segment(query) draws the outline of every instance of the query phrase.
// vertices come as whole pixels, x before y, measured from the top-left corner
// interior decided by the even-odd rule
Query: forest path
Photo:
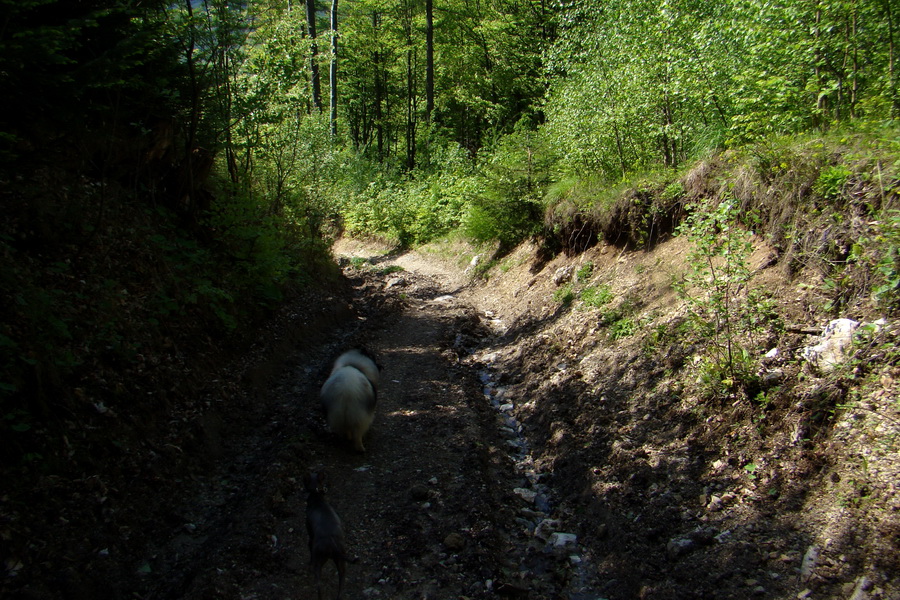
[[[305,529],[303,474],[311,468],[326,471],[327,497],[344,521],[349,553],[357,562],[349,564],[344,598],[437,599],[517,597],[522,598],[587,598],[567,588],[574,579],[568,549],[553,554],[523,528],[523,515],[534,524],[547,517],[515,492],[532,485],[515,458],[516,442],[503,427],[505,417],[485,397],[485,373],[471,355],[475,347],[489,345],[492,336],[474,308],[460,298],[466,285],[462,274],[419,255],[384,256],[360,244],[336,247],[336,255],[366,257],[368,267],[344,269],[351,285],[350,320],[319,337],[297,344],[274,383],[258,393],[255,422],[250,416],[245,437],[235,437],[224,453],[221,469],[196,479],[173,511],[176,533],[161,543],[147,560],[148,584],[141,598],[316,598]],[[367,453],[359,454],[328,431],[318,409],[318,391],[336,357],[345,349],[363,346],[375,354],[383,369],[375,423],[365,439]],[[324,568],[325,598],[335,597],[337,578],[333,564]]]

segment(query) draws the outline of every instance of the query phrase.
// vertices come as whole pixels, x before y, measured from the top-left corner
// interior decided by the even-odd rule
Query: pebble
[[[683,555],[693,550],[696,545],[692,539],[688,538],[678,538],[668,541],[666,548],[668,556],[673,559]]]
[[[536,491],[524,488],[514,488],[513,492],[529,503],[534,503],[537,493]]]
[[[813,544],[807,550],[802,560],[800,570],[800,579],[803,583],[809,580],[815,570],[818,563],[819,553],[819,548]]]
[[[537,526],[534,533],[536,537],[544,541],[549,541],[551,535],[557,531],[561,527],[561,522],[557,519],[543,519]]]
[[[399,286],[403,286],[407,283],[405,279],[401,277],[394,277],[387,281],[384,288],[386,290]]]
[[[443,545],[450,551],[458,551],[462,550],[465,546],[466,542],[465,538],[461,534],[453,532],[447,535],[443,541]]]
[[[860,576],[857,580],[849,600],[868,600],[869,596],[868,592],[872,587],[872,582],[865,576]]]
[[[413,500],[422,501],[428,499],[430,494],[430,490],[426,486],[422,484],[416,484],[411,487],[409,491],[410,496]]]
[[[573,545],[573,546],[577,544],[577,537],[575,534],[567,533],[554,532],[550,537],[549,543],[553,546],[557,548]]]
[[[510,427],[505,425],[499,428],[500,433],[503,437],[511,439],[517,437],[517,433]]]
[[[527,519],[520,517],[516,517],[514,520],[521,528],[529,533],[533,534],[535,530],[535,526],[533,522]]]

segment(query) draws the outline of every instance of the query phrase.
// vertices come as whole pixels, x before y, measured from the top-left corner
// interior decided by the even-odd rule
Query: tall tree
[[[430,125],[434,106],[434,34],[433,11],[433,0],[425,0],[426,36],[426,81],[425,85],[426,97],[426,122]]]
[[[334,137],[337,133],[338,82],[338,0],[332,0],[330,17],[331,31],[331,44],[330,79],[330,112],[331,134]]]
[[[313,105],[317,112],[321,113],[322,109],[319,72],[318,67],[318,55],[316,25],[316,7],[315,0],[306,0],[307,29],[310,40],[310,80],[312,99]]]
[[[418,93],[417,87],[418,65],[417,46],[413,36],[415,15],[413,1],[407,0],[402,3],[400,14],[405,40],[406,88],[405,104],[406,108],[405,136],[406,142],[406,169],[411,170],[416,166],[416,136],[418,121],[417,109]]]

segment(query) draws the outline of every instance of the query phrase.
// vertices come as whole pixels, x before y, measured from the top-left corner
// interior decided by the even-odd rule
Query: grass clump
[[[572,284],[566,284],[554,291],[553,296],[554,301],[563,305],[566,306],[572,303],[576,299],[577,295]]]
[[[586,306],[592,308],[600,308],[610,303],[613,298],[613,293],[608,285],[600,285],[598,286],[587,286],[580,292],[581,299]]]

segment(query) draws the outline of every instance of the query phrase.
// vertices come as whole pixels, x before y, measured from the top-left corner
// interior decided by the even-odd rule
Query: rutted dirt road
[[[537,522],[551,515],[538,511],[527,491],[533,483],[514,458],[522,443],[484,394],[485,375],[464,359],[491,335],[473,308],[460,300],[461,275],[409,255],[345,270],[353,289],[344,323],[307,344],[301,339],[274,387],[258,393],[257,422],[235,446],[226,444],[218,468],[193,482],[172,511],[173,538],[163,539],[136,570],[145,581],[138,595],[145,598],[315,598],[304,521],[303,473],[312,467],[327,472],[328,498],[343,519],[349,552],[357,561],[349,566],[344,597],[406,599],[514,596],[540,598],[581,597],[573,582],[575,546],[563,537],[556,552],[545,551],[523,532],[520,510]],[[360,345],[374,353],[383,368],[376,420],[366,439],[367,454],[360,454],[330,434],[318,410],[317,394],[334,358],[342,351]],[[336,592],[336,572],[329,562],[324,577],[328,598]],[[407,267],[397,273],[384,268],[390,263]],[[546,526],[544,541],[554,532]]]

